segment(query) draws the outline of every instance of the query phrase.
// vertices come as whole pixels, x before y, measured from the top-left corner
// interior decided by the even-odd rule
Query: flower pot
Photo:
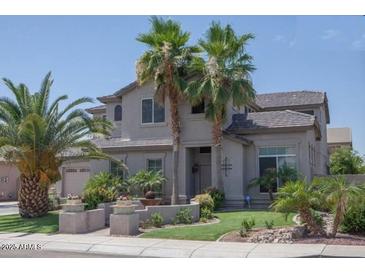
[[[118,199],[116,203],[117,206],[130,206],[132,205],[132,201],[130,200],[120,200]]]
[[[66,204],[71,205],[75,205],[82,204],[82,200],[80,199],[67,199],[66,202]]]
[[[155,206],[160,205],[161,201],[161,198],[156,198],[154,199],[140,199],[141,203],[146,207],[147,206]]]
[[[120,214],[131,214],[135,212],[135,206],[131,205],[126,206],[114,205],[116,206],[112,206],[113,210],[113,214],[119,215]]]

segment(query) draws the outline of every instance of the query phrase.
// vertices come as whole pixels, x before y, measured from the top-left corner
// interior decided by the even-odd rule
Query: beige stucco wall
[[[12,165],[2,162],[0,162],[0,201],[3,200],[16,200],[17,198],[17,193],[20,181],[19,180],[19,173],[17,169],[14,165]],[[3,180],[7,177],[7,183]],[[11,197],[8,196],[11,195]]]

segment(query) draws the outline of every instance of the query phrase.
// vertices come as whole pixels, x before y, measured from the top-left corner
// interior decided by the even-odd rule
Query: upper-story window
[[[205,111],[205,104],[204,99],[200,104],[193,106],[192,107],[192,114],[197,114],[206,112]]]
[[[143,124],[152,123],[160,123],[165,122],[165,108],[157,103],[151,98],[147,98],[149,99],[142,99],[142,122]]]
[[[115,106],[114,111],[114,121],[121,121],[122,119],[122,107],[120,105],[116,105],[118,106]]]

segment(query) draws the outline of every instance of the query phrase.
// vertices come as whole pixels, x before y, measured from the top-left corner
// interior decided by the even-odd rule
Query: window
[[[296,157],[295,146],[290,147],[263,147],[259,149],[259,170],[260,176],[263,176],[266,170],[271,168],[277,170],[282,166],[287,165],[291,167],[296,168]],[[278,187],[280,183],[278,179],[274,188],[274,192],[276,192]],[[264,193],[268,190],[261,186],[260,187],[260,192]]]
[[[116,105],[118,106],[115,106],[114,111],[114,121],[121,121],[122,119],[122,107],[120,105]]]
[[[113,176],[117,177],[124,178],[124,171],[122,167],[115,162],[114,161],[110,161],[110,172]]]
[[[142,102],[142,123],[160,123],[165,121],[165,108],[156,103],[153,99],[143,99]]]
[[[0,177],[0,183],[8,183],[9,178],[6,176],[4,177]]]
[[[158,171],[162,171],[162,159],[147,159],[147,169],[150,170]]]
[[[192,107],[192,114],[197,114],[206,112],[205,111],[205,104],[204,99],[200,104],[193,106]]]

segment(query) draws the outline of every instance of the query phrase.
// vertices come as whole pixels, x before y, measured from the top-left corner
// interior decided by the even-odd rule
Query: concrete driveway
[[[0,202],[0,216],[3,215],[17,214],[19,212],[18,209],[18,202],[16,201],[14,202]]]

